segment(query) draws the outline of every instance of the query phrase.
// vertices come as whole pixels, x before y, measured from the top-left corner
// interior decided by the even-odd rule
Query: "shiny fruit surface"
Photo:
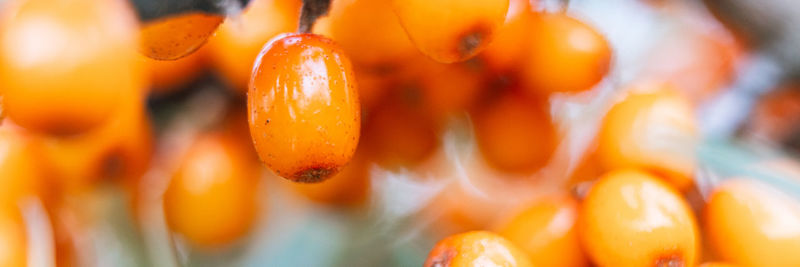
[[[776,189],[755,180],[734,179],[724,181],[713,191],[704,209],[704,224],[709,243],[715,253],[724,261],[743,266],[800,266],[800,255],[794,252],[800,251],[800,201]]]
[[[489,44],[498,28],[504,23],[509,4],[509,0],[480,0],[464,1],[442,0],[391,0],[393,9],[406,32],[411,40],[422,53],[435,60],[444,63],[452,63],[466,60],[474,56]]]
[[[579,234],[583,245],[593,262],[599,266],[694,266],[698,259],[699,245],[699,234],[693,213],[686,202],[670,185],[647,173],[631,169],[613,171],[600,178],[592,187],[582,202],[579,218]]]
[[[66,1],[31,0],[14,2],[6,6],[0,26],[0,92],[3,96],[4,111],[16,124],[33,131],[55,134],[75,134],[97,126],[106,121],[119,105],[123,91],[133,88],[139,89],[145,87],[145,76],[135,52],[136,25],[132,12],[120,1],[88,0]]]
[[[499,234],[505,237],[513,243],[517,245],[528,254],[534,266],[558,266],[571,267],[588,266],[588,260],[582,251],[578,237],[576,222],[578,214],[578,205],[576,201],[566,196],[552,197],[539,201],[518,214],[500,229]]]
[[[175,60],[186,56],[194,52],[207,42],[208,39],[222,22],[224,17],[220,15],[202,13],[200,12],[191,12],[166,17],[144,23],[140,30],[140,35],[139,52],[146,56],[158,60]]]
[[[571,93],[589,90],[603,78],[609,72],[612,51],[608,42],[596,29],[577,19],[563,14],[540,14],[535,17],[528,30],[532,36],[528,45],[529,49],[524,57],[523,78],[527,90],[534,94],[548,94],[554,92],[562,92]]]
[[[454,235],[439,241],[431,251],[427,259],[423,265],[425,267],[458,267],[481,266],[527,267],[533,266],[525,253],[519,248],[504,238],[494,233],[483,231],[473,231]]]
[[[289,34],[276,37],[264,49],[255,63],[248,94],[248,115],[251,134],[256,149],[262,161],[279,176],[298,182],[319,182],[332,176],[351,159],[359,141],[361,122],[361,108],[351,63],[338,46],[326,37],[310,34]]]
[[[257,195],[259,180],[259,172],[257,166],[252,159],[244,142],[231,136],[217,133],[209,133],[198,137],[185,154],[164,195],[164,207],[167,221],[173,231],[180,234],[192,243],[201,247],[214,247],[227,244],[247,234],[254,222],[258,208]]]
[[[674,92],[668,84],[643,84],[638,87],[644,90],[633,90],[625,99],[618,103],[607,113],[599,134],[598,156],[607,169],[630,167],[646,169],[663,177],[681,191],[692,185],[695,165],[695,147],[699,140],[695,118],[689,100]]]

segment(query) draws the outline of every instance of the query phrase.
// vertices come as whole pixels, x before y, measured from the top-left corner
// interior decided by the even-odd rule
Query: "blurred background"
[[[353,159],[339,174],[319,184],[298,184],[277,176],[261,164],[251,142],[246,95],[254,61],[265,44],[277,34],[297,31],[302,0],[198,1],[108,0],[0,0],[0,95],[3,99],[0,133],[0,248],[1,266],[420,266],[438,239],[469,230],[497,230],[531,203],[556,196],[580,199],[599,175],[621,167],[641,167],[668,178],[698,214],[717,183],[732,177],[760,180],[794,197],[800,196],[800,92],[794,80],[800,72],[799,4],[789,0],[748,1],[634,0],[510,0],[508,12],[489,45],[467,61],[445,64],[427,58],[410,41],[387,0],[332,0],[328,14],[320,17],[311,31],[335,40],[352,62],[362,108],[361,140]],[[711,252],[702,259],[715,259]]]

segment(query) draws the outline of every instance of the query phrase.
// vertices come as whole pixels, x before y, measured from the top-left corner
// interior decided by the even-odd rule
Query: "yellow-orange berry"
[[[483,231],[473,231],[454,235],[439,241],[431,251],[427,259],[423,265],[425,267],[458,267],[481,266],[527,267],[533,266],[525,253],[515,245],[504,238],[494,233]]]
[[[140,36],[139,51],[144,55],[151,58],[159,60],[175,60],[186,56],[194,52],[204,44],[222,22],[224,17],[220,15],[197,12],[188,12],[190,13],[179,14],[157,19],[145,23],[140,30]]]

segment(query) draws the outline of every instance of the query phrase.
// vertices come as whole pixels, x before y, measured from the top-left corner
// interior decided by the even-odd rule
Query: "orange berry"
[[[229,135],[211,133],[199,136],[184,156],[164,195],[164,207],[167,220],[172,230],[180,234],[196,245],[203,247],[213,247],[227,244],[245,235],[253,225],[258,209],[257,195],[259,180],[258,166],[252,161],[246,145]]]
[[[535,94],[548,94],[554,92],[580,92],[590,89],[606,75],[610,68],[611,49],[607,40],[593,28],[581,21],[563,14],[540,14],[535,17],[529,30],[532,34],[528,50],[524,57],[523,80],[529,92]]]
[[[581,249],[576,226],[578,213],[576,201],[568,197],[558,197],[544,200],[531,206],[517,215],[498,232],[500,234],[524,250],[529,256],[534,266],[559,266],[570,267],[587,266],[588,262]]]
[[[3,95],[4,112],[20,126],[35,131],[59,134],[74,134],[102,124],[122,101],[121,92],[131,88],[140,89],[144,87],[144,74],[134,51],[136,25],[132,12],[120,1],[88,0],[31,0],[13,3],[6,8],[0,27],[0,91]]]
[[[745,266],[800,266],[800,255],[796,253],[800,250],[800,203],[791,196],[755,180],[736,179],[725,181],[715,188],[704,209],[704,228],[712,250],[724,261]]]
[[[321,36],[310,34],[287,34],[276,37],[265,46],[254,67],[248,95],[248,115],[251,134],[257,152],[264,163],[280,176],[298,182],[319,182],[333,175],[348,162],[354,153],[359,140],[361,118],[358,94],[350,61],[332,41]]]
[[[423,266],[426,267],[458,267],[481,266],[497,266],[518,267],[533,266],[528,257],[521,249],[504,238],[494,233],[483,231],[473,231],[451,236],[439,241],[431,251]]]
[[[649,84],[642,87],[648,91],[634,91],[621,102],[616,104],[607,114],[599,134],[598,154],[604,166],[608,169],[631,167],[642,168],[660,175],[679,189],[683,190],[689,187],[693,182],[693,175],[695,164],[694,149],[699,137],[696,128],[695,118],[688,100],[671,90],[669,86],[661,84]]]
[[[641,171],[629,169],[613,171],[600,178],[592,187],[582,203],[578,225],[581,242],[594,263],[601,266],[694,266],[700,246],[697,226],[693,215],[688,205],[674,189],[657,178]]]
[[[393,169],[416,164],[427,158],[434,151],[439,140],[434,122],[419,109],[402,99],[397,101],[394,97],[390,97],[368,114],[367,120],[364,131],[364,144],[369,151],[371,160],[386,168]]]
[[[291,32],[297,29],[300,11],[301,1],[297,0],[252,0],[240,16],[228,18],[220,27],[214,36],[209,39],[208,45],[212,62],[215,68],[229,84],[242,93],[246,92],[254,62],[265,43],[278,34],[286,32]]]
[[[505,20],[504,25],[499,28],[491,43],[479,54],[479,58],[488,65],[491,70],[502,72],[514,71],[520,68],[523,62],[526,49],[529,45],[531,36],[536,33],[531,31],[533,15],[528,0],[511,0],[508,13]]]
[[[0,266],[16,267],[19,266],[27,266],[28,241],[26,235],[26,227],[21,214],[15,205],[0,205],[0,244],[2,244],[2,249],[0,249]]]
[[[419,82],[423,105],[424,105],[428,114],[438,121],[442,121],[448,117],[465,111],[474,104],[482,92],[483,86],[483,80],[478,66],[469,62],[462,64],[444,64],[427,60],[428,65],[424,67],[417,66],[425,71],[420,72]]]
[[[435,0],[392,0],[392,7],[410,39],[422,53],[435,60],[444,63],[451,63],[466,60],[474,56],[489,44],[498,28],[504,23],[510,0],[483,0],[461,1]]]
[[[310,184],[289,182],[290,186],[295,190],[309,199],[316,202],[323,203],[328,203],[336,205],[355,205],[363,203],[366,199],[369,193],[370,186],[369,169],[369,164],[362,152],[357,151],[350,163],[343,167],[341,171],[332,177],[320,183]]]
[[[222,22],[224,17],[220,15],[197,12],[188,12],[190,13],[179,14],[161,18],[146,22],[142,26],[140,30],[140,36],[139,51],[144,55],[151,58],[159,60],[175,60],[186,56],[194,52],[202,46]]]
[[[699,265],[699,267],[736,267],[736,265],[726,263],[718,262],[710,262],[706,263]]]
[[[170,61],[156,60],[143,56],[139,56],[146,64],[149,70],[151,86],[151,93],[159,95],[167,94],[185,85],[198,77],[203,73],[205,66],[207,57],[204,48],[198,51],[185,57],[175,60]]]
[[[323,18],[314,28],[314,32],[327,36],[338,43],[357,67],[380,69],[390,71],[396,70],[407,62],[409,58],[419,55],[419,53],[410,41],[396,17],[392,12],[390,0],[337,0],[333,2],[328,16]]]
[[[0,206],[8,204],[15,205],[20,198],[34,196],[42,194],[44,189],[44,174],[41,170],[36,143],[19,129],[15,129],[7,119],[0,128]]]
[[[499,169],[512,172],[530,172],[542,167],[548,162],[555,149],[558,137],[554,126],[546,109],[546,104],[510,94],[502,97],[480,111],[474,116],[475,130],[478,145],[484,157],[490,164]]]

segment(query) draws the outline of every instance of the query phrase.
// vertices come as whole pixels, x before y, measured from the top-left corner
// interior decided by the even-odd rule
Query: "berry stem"
[[[322,16],[327,14],[330,6],[330,0],[303,0],[303,2],[298,29],[298,32],[305,33],[311,32],[311,30],[318,17]]]

